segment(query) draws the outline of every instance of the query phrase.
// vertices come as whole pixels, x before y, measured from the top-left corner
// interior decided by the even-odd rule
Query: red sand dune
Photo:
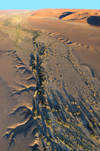
[[[92,16],[100,16],[100,10],[96,10],[82,9],[39,9],[41,10],[37,10],[30,13],[28,13],[33,15],[29,18],[33,19],[43,17],[51,17],[49,18],[53,17],[58,18],[60,19],[74,22],[87,23],[87,19]]]
[[[0,10],[0,13],[7,13],[16,12],[20,12],[25,11],[27,10],[15,10],[11,9],[13,10]]]
[[[68,20],[76,22],[81,22],[82,24],[82,22],[86,23],[87,22],[87,18],[89,18],[91,16],[100,16],[100,10],[88,10],[82,9],[84,10],[80,10],[63,18],[61,19],[66,20]]]

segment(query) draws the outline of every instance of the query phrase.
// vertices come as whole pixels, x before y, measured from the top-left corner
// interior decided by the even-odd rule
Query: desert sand
[[[100,10],[57,9],[42,9],[33,11],[27,10],[18,10],[0,11],[0,151],[44,151],[44,150],[51,151],[84,151],[90,150],[100,151]]]

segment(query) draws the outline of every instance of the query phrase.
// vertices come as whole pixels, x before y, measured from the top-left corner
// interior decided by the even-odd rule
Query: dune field
[[[40,10],[16,10],[0,11],[0,151],[73,151],[100,151],[100,10],[62,9],[42,9]]]

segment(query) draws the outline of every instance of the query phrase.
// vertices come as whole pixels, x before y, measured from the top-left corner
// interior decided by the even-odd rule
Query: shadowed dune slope
[[[69,15],[75,13],[73,12],[64,12],[63,14],[59,16],[59,19],[61,19]]]
[[[88,24],[96,26],[100,26],[100,16],[90,16],[87,20]]]

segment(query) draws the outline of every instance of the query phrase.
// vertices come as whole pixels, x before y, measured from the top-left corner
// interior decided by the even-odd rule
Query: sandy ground
[[[56,10],[46,9],[48,10],[41,10],[29,13],[30,12],[19,12],[9,13],[1,12],[0,17],[0,116],[0,151],[43,151],[45,150],[50,151],[70,151],[91,150],[100,151],[100,49],[100,30],[99,26],[94,25],[90,26],[86,21],[80,22],[67,20],[83,14],[89,17],[94,14],[99,17],[99,10],[89,11],[89,14],[83,10],[70,10],[66,9]],[[75,12],[73,13],[67,13],[69,12]]]

